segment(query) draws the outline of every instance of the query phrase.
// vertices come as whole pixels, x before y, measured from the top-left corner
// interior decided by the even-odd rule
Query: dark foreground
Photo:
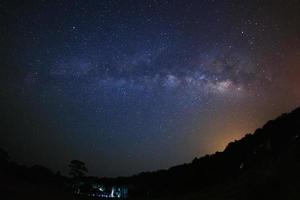
[[[252,134],[248,134],[240,140],[230,143],[223,152],[219,152],[199,158],[195,158],[191,163],[173,167],[167,170],[142,173],[134,176],[114,179],[99,179],[95,177],[83,177],[79,180],[82,184],[81,189],[85,188],[86,194],[91,195],[96,193],[91,188],[96,184],[111,187],[117,185],[128,188],[128,199],[133,200],[161,200],[166,199],[181,200],[238,200],[269,199],[300,200],[300,107],[289,114],[284,114],[276,119],[268,122],[262,128],[258,129]],[[22,200],[26,199],[35,200],[41,199],[46,200],[84,200],[101,199],[80,195],[74,195],[75,187],[74,179],[63,176],[58,173],[54,174],[48,169],[42,166],[35,166],[31,167],[23,166],[10,162],[6,152],[2,150],[0,154],[0,199],[7,200]]]

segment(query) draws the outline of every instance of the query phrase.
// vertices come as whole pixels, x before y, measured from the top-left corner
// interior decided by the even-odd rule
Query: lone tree
[[[69,165],[70,170],[69,174],[74,178],[79,177],[83,177],[88,170],[87,169],[84,162],[77,160],[72,160]]]

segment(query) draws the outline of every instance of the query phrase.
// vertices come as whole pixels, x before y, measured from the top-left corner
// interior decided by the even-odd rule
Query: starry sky
[[[294,0],[270,1],[202,0],[204,1],[144,0],[75,0],[71,1],[55,0],[18,1],[14,0],[0,1],[0,95],[1,103],[0,146],[8,151],[14,160],[28,165],[41,164],[54,170],[60,170],[66,174],[68,162],[74,158],[86,162],[90,175],[105,176],[125,176],[144,171],[161,169],[191,161],[195,157],[223,150],[227,143],[237,139],[263,125],[266,121],[300,106],[300,1]]]

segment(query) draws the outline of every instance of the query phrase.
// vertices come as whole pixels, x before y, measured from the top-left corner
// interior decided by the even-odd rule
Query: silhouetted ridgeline
[[[128,196],[133,199],[223,199],[300,199],[300,107],[289,114],[284,114],[274,120],[269,121],[262,128],[258,129],[252,134],[248,134],[240,140],[229,143],[223,152],[219,152],[199,158],[195,158],[191,163],[172,167],[167,170],[163,170],[152,172],[145,172],[129,177],[112,178],[80,177],[76,180],[86,183],[86,186],[100,184],[107,187],[120,186],[125,186],[129,189]],[[28,167],[9,162],[9,157],[6,152],[1,150],[0,155],[1,194],[13,197],[7,199],[21,199],[18,193],[41,197],[45,194],[56,199],[60,196],[64,199],[69,199],[72,192],[72,179],[62,176],[58,173],[55,174],[46,168],[41,166]],[[85,191],[91,191],[88,186]]]
[[[258,129],[252,134],[248,134],[240,140],[229,143],[224,151],[194,159],[192,163],[176,166],[166,170],[144,173],[131,177],[129,181],[136,185],[136,195],[157,196],[174,196],[174,198],[183,195],[187,195],[193,198],[193,194],[197,197],[207,198],[228,199],[300,199],[300,107],[289,114],[284,114],[277,118],[266,123],[262,128]]]

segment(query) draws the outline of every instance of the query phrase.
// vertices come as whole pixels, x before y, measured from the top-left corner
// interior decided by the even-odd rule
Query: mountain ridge
[[[284,162],[300,165],[297,159],[300,154],[300,106],[289,113],[283,113],[278,117],[265,123],[262,127],[257,129],[251,134],[247,134],[242,138],[229,143],[224,150],[224,151],[196,158],[191,162],[171,167],[168,169],[149,172],[144,172],[130,177],[116,178],[120,184],[128,182],[138,187],[137,192],[145,195],[162,196],[185,194],[200,190],[204,190],[219,185],[234,184],[235,189],[240,182],[247,185],[255,182],[251,177],[257,177],[258,182],[264,182],[274,178],[282,174],[282,170],[289,166],[284,166]]]
[[[86,194],[92,195],[94,185],[101,185],[110,188],[117,186],[128,188],[129,199],[176,199],[201,199],[206,200],[216,199],[220,200],[229,199],[233,200],[272,199],[289,199],[293,200],[300,199],[300,112],[300,106],[289,113],[285,113],[274,119],[269,121],[251,134],[247,134],[242,138],[229,143],[223,151],[197,158],[190,162],[171,167],[167,169],[149,172],[144,172],[128,177],[109,178],[87,177],[78,177],[78,179],[73,179],[63,176],[58,172],[55,174],[50,170],[42,166],[27,167],[10,161],[7,153],[0,149],[0,175],[3,179],[0,190],[3,190],[3,194],[19,199],[26,197],[41,199],[40,197],[48,194],[54,195],[55,199],[59,198],[68,199],[73,199],[72,193],[76,187],[81,187],[87,192]],[[78,186],[78,181],[84,185]]]

